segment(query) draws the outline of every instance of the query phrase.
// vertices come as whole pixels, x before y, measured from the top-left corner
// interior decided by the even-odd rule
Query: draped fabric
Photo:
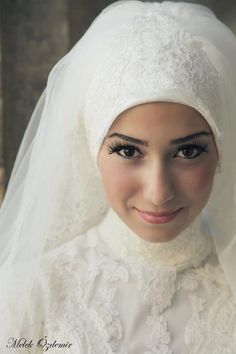
[[[108,7],[97,17],[83,37],[68,54],[56,64],[49,76],[46,88],[32,116],[20,148],[6,194],[0,212],[0,309],[2,321],[0,328],[0,349],[6,351],[6,338],[19,337],[26,328],[33,329],[35,322],[44,322],[42,336],[46,333],[46,322],[51,334],[69,334],[78,347],[73,353],[100,353],[119,352],[138,353],[138,344],[142,353],[182,353],[188,346],[199,352],[232,353],[235,336],[235,311],[231,292],[236,296],[235,270],[236,266],[236,213],[235,202],[236,158],[235,154],[236,108],[236,44],[234,35],[219,21],[209,9],[199,5],[172,2],[152,3],[131,0],[117,2]],[[152,268],[137,268],[137,274],[125,262],[132,264],[132,253],[118,262],[115,251],[109,255],[109,245],[104,241],[96,227],[104,218],[109,208],[104,192],[96,161],[101,144],[109,128],[117,116],[126,109],[142,103],[155,101],[178,102],[193,107],[201,113],[212,129],[220,156],[220,168],[215,180],[210,200],[197,220],[197,228],[201,234],[202,219],[210,231],[217,254],[214,264],[209,261],[205,252],[201,263],[195,263],[175,274],[176,264],[160,269],[160,275],[149,278]],[[149,285],[157,278],[159,282],[160,292],[143,306],[142,290],[149,293]],[[115,295],[119,288],[122,294],[117,304]],[[144,273],[148,277],[140,289],[140,283]],[[165,288],[165,271],[171,284]],[[161,257],[159,252],[152,254],[151,259]],[[128,316],[128,309],[133,303],[132,316]],[[103,258],[103,246],[110,259]],[[95,297],[103,288],[108,290],[103,294]],[[129,342],[134,344],[130,348],[125,345]],[[188,308],[184,300],[189,297]],[[225,322],[226,313],[231,318]],[[132,249],[132,245],[128,242],[126,246]],[[132,302],[129,296],[129,288],[132,295]],[[151,247],[145,247],[147,252],[145,258]],[[216,313],[217,321],[212,325]],[[224,342],[227,349],[222,350]],[[79,278],[73,279],[73,273]],[[91,269],[91,274],[84,270]],[[115,344],[110,340],[115,337]],[[195,339],[193,333],[198,333]]]
[[[139,239],[111,209],[100,224],[48,254],[45,258],[42,269],[37,278],[37,285],[32,295],[32,302],[22,330],[22,337],[33,340],[31,349],[25,348],[25,353],[43,353],[47,346],[50,353],[78,353],[95,354],[113,353],[126,354],[130,353],[141,354],[210,354],[234,354],[236,343],[236,304],[217,258],[212,238],[201,233],[196,223],[190,226],[174,240],[167,243],[157,244],[151,247],[149,242]]]

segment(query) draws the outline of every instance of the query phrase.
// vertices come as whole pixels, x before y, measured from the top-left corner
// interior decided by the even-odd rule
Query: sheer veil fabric
[[[44,254],[87,230],[102,220],[108,209],[96,162],[98,152],[104,137],[115,118],[125,109],[144,102],[165,101],[184,103],[197,109],[206,119],[214,133],[220,157],[220,164],[210,199],[202,214],[208,218],[208,225],[213,237],[219,259],[232,290],[236,298],[236,207],[235,203],[236,159],[235,139],[236,125],[236,41],[234,36],[214,15],[209,9],[195,4],[164,2],[147,3],[132,1],[117,1],[105,9],[95,20],[82,38],[67,55],[58,62],[49,75],[47,86],[32,116],[20,148],[0,213],[0,306],[3,325],[0,330],[0,341],[8,334],[16,336],[22,325],[31,290]]]

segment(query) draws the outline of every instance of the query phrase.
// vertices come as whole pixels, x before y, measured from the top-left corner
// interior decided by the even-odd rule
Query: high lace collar
[[[97,228],[98,234],[102,239],[115,254],[129,262],[135,263],[148,264],[173,267],[180,271],[192,266],[196,267],[200,266],[204,259],[209,255],[214,252],[213,242],[211,236],[204,235],[200,230],[199,219],[197,219],[186,229],[174,239],[168,242],[154,243],[142,239],[131,230],[117,215],[111,208]]]

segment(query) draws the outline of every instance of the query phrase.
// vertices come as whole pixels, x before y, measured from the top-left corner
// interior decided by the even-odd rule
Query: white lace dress
[[[50,253],[44,262],[42,272],[39,276],[32,294],[32,305],[27,315],[26,324],[22,336],[28,340],[32,339],[31,347],[14,349],[18,353],[31,353],[116,354],[236,354],[236,306],[214,251],[211,238],[200,234],[195,224],[189,228],[175,240],[164,244],[156,244],[143,241],[127,228],[111,210],[100,225],[91,229],[85,234],[78,237]]]

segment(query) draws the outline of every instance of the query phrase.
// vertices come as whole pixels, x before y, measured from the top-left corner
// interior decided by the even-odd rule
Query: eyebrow
[[[170,145],[174,145],[182,143],[184,143],[198,137],[203,136],[209,136],[213,134],[210,132],[204,131],[200,131],[186,136],[175,139],[170,141]],[[148,142],[144,140],[142,140],[129,136],[124,135],[119,133],[112,133],[112,134],[108,136],[108,138],[117,137],[129,142],[144,146],[148,146]]]

